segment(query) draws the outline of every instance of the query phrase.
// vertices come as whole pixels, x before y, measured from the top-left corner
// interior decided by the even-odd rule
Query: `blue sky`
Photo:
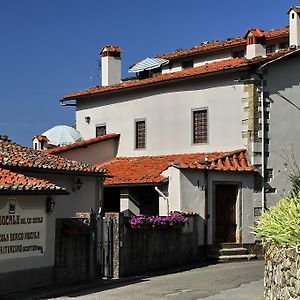
[[[1,100],[0,134],[7,134],[13,140],[24,145],[31,145],[31,137],[59,124],[75,125],[75,108],[60,107],[59,98],[68,93],[100,84],[99,51],[104,44],[116,44],[123,49],[122,58],[123,76],[128,76],[128,67],[137,60],[182,48],[189,48],[203,41],[226,38],[244,34],[249,27],[257,27],[268,30],[288,25],[287,9],[292,5],[296,5],[298,1],[270,0],[235,1],[175,0],[117,0],[112,1],[88,0],[0,0],[0,74]]]

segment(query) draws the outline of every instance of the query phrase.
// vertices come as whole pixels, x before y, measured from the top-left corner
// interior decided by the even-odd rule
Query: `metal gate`
[[[113,278],[113,219],[109,217],[104,217],[103,220],[103,232],[101,245],[102,269],[102,276],[109,278]]]

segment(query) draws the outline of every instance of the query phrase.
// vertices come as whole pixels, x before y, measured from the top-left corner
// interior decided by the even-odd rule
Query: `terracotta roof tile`
[[[246,38],[233,38],[223,41],[216,41],[209,43],[203,43],[194,47],[187,49],[180,50],[162,55],[159,56],[160,58],[169,59],[179,58],[184,56],[197,54],[214,50],[222,50],[225,48],[231,48],[239,46],[246,46]],[[288,37],[289,31],[288,26],[283,28],[269,31],[258,30],[267,38],[265,39],[272,38],[282,37],[284,36]],[[257,29],[249,29],[252,30],[258,33]]]
[[[41,135],[37,135],[33,137],[32,140],[36,139],[41,142],[43,141],[47,142],[50,140],[46,137],[48,136]]]
[[[99,163],[98,165],[108,170],[112,176],[105,178],[104,185],[133,184],[159,183],[169,180],[160,174],[171,166],[183,169],[205,169],[206,167],[210,170],[225,171],[255,171],[255,169],[248,164],[245,154],[247,150],[234,150],[236,151],[205,153],[180,154],[157,156],[125,157],[117,157],[105,162]],[[205,163],[205,158],[207,157],[208,161],[209,162]]]
[[[282,51],[270,54],[265,57],[260,57],[252,59],[246,59],[245,57],[228,59],[206,64],[201,66],[181,71],[158,75],[160,76],[145,79],[125,82],[119,84],[107,86],[98,86],[90,88],[86,90],[81,91],[69,94],[63,97],[63,100],[72,99],[78,98],[84,96],[95,95],[108,92],[126,89],[130,88],[146,86],[152,84],[164,82],[173,80],[178,79],[188,78],[196,76],[207,75],[212,75],[218,72],[229,70],[237,70],[241,68],[249,68],[252,66],[259,65],[263,63],[279,57],[289,52],[289,50],[282,50]]]
[[[86,140],[73,143],[68,145],[57,147],[47,150],[47,153],[52,154],[57,154],[75,149],[85,147],[96,143],[101,142],[112,139],[115,139],[120,137],[120,134],[115,133],[112,133],[108,134],[100,136]]]
[[[23,175],[23,174],[12,172],[12,171],[0,168],[0,194],[4,192],[11,192],[15,191],[22,192],[36,191],[43,192],[57,192],[63,194],[67,193],[65,189],[54,184],[49,182],[49,181]]]
[[[6,141],[0,141],[0,167],[9,168],[27,169],[30,168],[48,171],[66,171],[70,173],[83,173],[96,174],[100,175],[106,172],[102,168],[94,166],[71,160],[57,156],[49,154],[44,151],[35,150],[31,148],[25,147],[15,143]]]
[[[114,45],[105,45],[102,49],[100,53],[103,54],[101,53],[105,50],[104,49],[109,52],[117,52],[121,53],[122,51],[123,50],[119,47]]]

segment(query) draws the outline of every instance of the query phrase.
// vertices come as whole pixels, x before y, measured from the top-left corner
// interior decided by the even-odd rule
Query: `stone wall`
[[[300,253],[297,253],[295,249],[284,249],[282,250],[278,249],[274,251],[270,251],[266,253],[265,272],[265,288],[264,295],[266,300],[286,300],[284,299],[293,300],[300,299]]]

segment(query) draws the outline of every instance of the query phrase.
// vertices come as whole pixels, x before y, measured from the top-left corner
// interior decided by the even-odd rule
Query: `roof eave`
[[[71,175],[80,176],[99,177],[103,178],[107,176],[106,175],[105,172],[101,173],[86,172],[82,171],[62,170],[52,169],[42,168],[38,168],[22,166],[2,165],[0,162],[0,167],[13,171],[23,171],[20,173],[29,172],[44,173],[60,175]]]
[[[160,81],[151,83],[147,83],[131,87],[128,87],[106,91],[80,95],[73,97],[68,98],[63,98],[62,101],[68,101],[86,98],[95,97],[101,95],[105,95],[117,93],[125,91],[130,91],[140,89],[151,86],[151,87],[154,86],[176,82],[178,82],[191,79],[204,78],[209,77],[213,75],[221,75],[238,72],[244,71],[249,69],[254,65],[246,65],[246,66],[231,68],[226,69],[221,71],[216,71],[208,72],[203,74],[199,74],[191,75],[179,78],[174,78]]]
[[[65,190],[0,190],[0,196],[3,195],[7,195],[11,196],[16,195],[54,195],[68,195],[71,193]]]

